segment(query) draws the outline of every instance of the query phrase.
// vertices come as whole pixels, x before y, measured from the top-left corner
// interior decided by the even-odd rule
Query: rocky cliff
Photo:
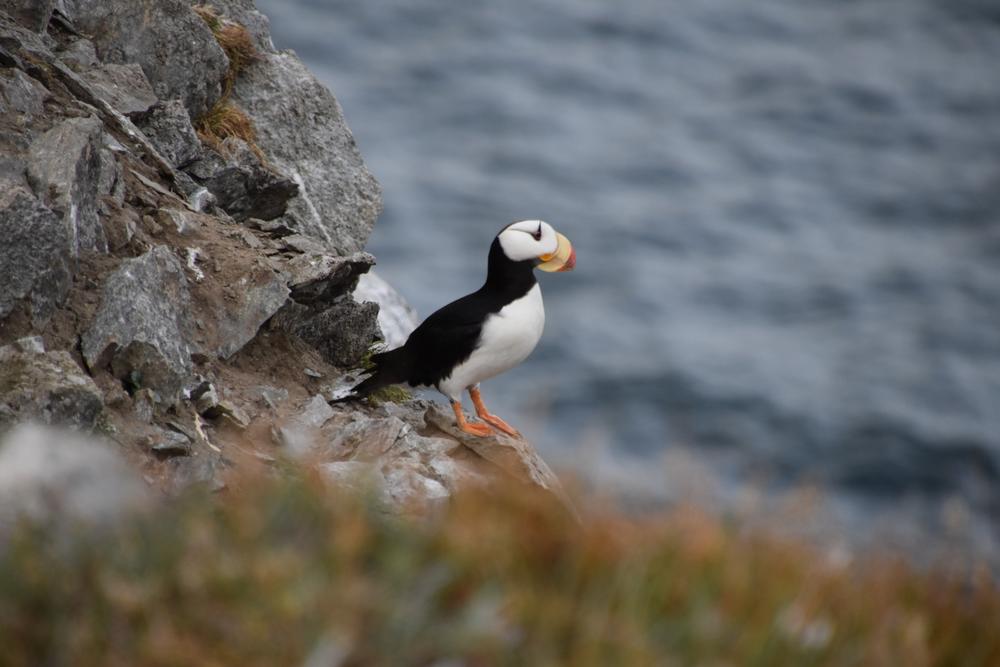
[[[280,470],[279,460],[293,458],[316,468],[333,484],[374,484],[389,508],[413,507],[445,499],[463,484],[515,483],[541,487],[561,497],[558,481],[528,443],[510,438],[466,438],[439,407],[421,401],[330,407],[330,394],[356,380],[365,353],[381,340],[397,346],[414,325],[414,313],[392,288],[369,271],[376,260],[363,250],[381,207],[379,186],[365,166],[336,100],[293,53],[274,50],[266,21],[249,0],[216,0],[211,7],[178,0],[0,0],[0,388],[0,425],[9,442],[0,452],[1,496],[33,476],[66,480],[90,465],[96,481],[122,473],[104,458],[124,459],[154,489],[169,495],[196,483],[224,489],[235,471],[253,468]],[[91,456],[85,439],[55,436],[53,431],[12,429],[26,420],[93,433],[106,443],[102,456]],[[70,463],[49,469],[46,460]]]

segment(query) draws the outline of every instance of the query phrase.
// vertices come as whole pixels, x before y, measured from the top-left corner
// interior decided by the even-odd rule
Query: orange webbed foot
[[[459,428],[464,432],[479,437],[484,437],[493,435],[493,431],[488,424],[475,423],[471,423],[467,421],[462,410],[461,403],[453,401],[451,404],[456,417],[456,422]]]
[[[521,438],[520,433],[499,417],[490,413],[484,404],[478,387],[469,388],[469,392],[475,406],[477,414],[483,420],[502,432],[513,437]]]

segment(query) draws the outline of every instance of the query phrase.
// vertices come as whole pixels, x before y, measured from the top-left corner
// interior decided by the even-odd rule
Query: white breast
[[[451,375],[440,382],[438,386],[439,390],[453,400],[461,400],[461,394],[465,389],[506,371],[521,363],[534,349],[543,332],[545,316],[540,287],[536,283],[527,294],[505,306],[497,313],[490,315],[484,323],[479,344],[467,360],[455,368]]]

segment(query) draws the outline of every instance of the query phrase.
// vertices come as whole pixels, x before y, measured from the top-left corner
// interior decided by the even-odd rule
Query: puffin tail
[[[330,404],[362,400],[381,388],[407,381],[407,357],[402,347],[389,351],[372,355],[371,360],[374,367],[370,376],[355,386],[350,393],[342,397],[328,401]]]

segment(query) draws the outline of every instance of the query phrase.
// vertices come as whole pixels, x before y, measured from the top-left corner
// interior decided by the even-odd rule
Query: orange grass
[[[810,546],[743,531],[689,507],[637,519],[611,510],[584,510],[579,524],[556,505],[513,485],[490,494],[468,493],[431,519],[392,518],[373,497],[344,496],[294,472],[281,481],[248,481],[226,496],[190,495],[107,535],[58,536],[38,527],[24,527],[0,561],[0,665],[286,665],[328,655],[327,665],[427,665],[452,660],[469,665],[999,665],[1000,592],[988,576],[915,571],[897,560],[873,559],[835,568]]]

